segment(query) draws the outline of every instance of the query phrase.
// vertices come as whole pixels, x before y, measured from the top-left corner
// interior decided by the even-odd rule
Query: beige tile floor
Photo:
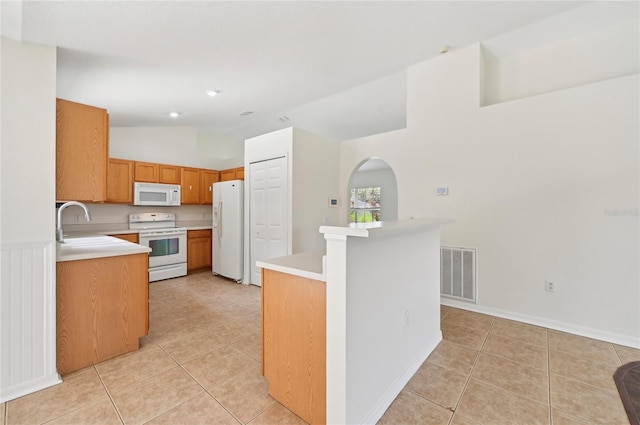
[[[305,424],[300,419],[269,396],[267,382],[260,374],[260,289],[223,280],[205,272],[182,278],[152,283],[150,291],[150,334],[142,340],[141,349],[65,376],[61,384],[0,405],[0,425],[31,424],[227,424],[232,425]],[[443,306],[441,313],[444,339],[407,385],[382,418],[379,424],[464,425],[536,425],[587,425],[591,424],[624,425],[628,422],[611,377],[617,366],[640,358],[640,351],[542,328]]]

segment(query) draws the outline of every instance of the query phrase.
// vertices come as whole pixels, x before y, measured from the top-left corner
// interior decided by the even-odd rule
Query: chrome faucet
[[[64,237],[62,223],[62,213],[64,209],[70,206],[75,205],[79,206],[83,208],[85,212],[85,216],[87,221],[91,221],[91,217],[87,208],[85,204],[75,201],[69,201],[60,206],[58,210],[57,218],[56,235],[56,240],[59,242],[64,243]]]

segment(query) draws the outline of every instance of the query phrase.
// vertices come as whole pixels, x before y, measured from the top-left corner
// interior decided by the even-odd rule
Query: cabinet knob
[[[192,185],[190,185],[189,188],[189,190],[192,190]]]
[[[212,189],[212,186],[209,186],[209,190],[211,193]]]

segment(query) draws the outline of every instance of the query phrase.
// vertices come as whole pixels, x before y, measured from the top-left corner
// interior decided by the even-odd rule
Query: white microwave
[[[181,189],[180,185],[165,184],[134,182],[134,205],[153,206],[177,206],[181,205]]]

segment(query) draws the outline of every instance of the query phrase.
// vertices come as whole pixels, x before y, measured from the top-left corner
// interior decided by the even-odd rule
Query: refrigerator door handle
[[[218,239],[220,242],[222,235],[222,206],[223,204],[220,198],[218,205]]]

